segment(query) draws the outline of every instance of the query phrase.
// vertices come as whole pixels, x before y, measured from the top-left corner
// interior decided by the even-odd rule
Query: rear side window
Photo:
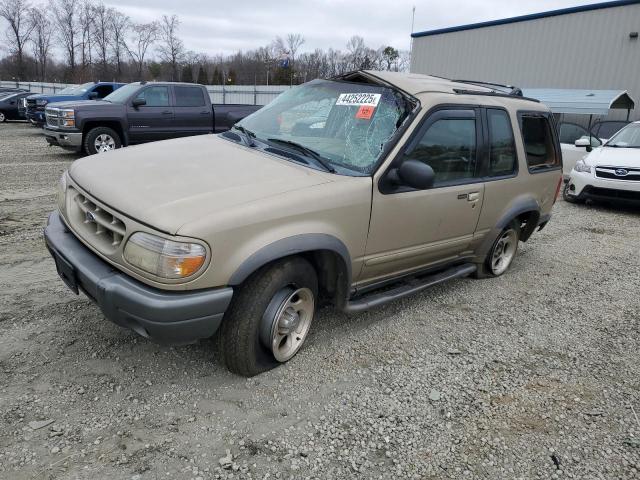
[[[509,115],[505,111],[496,109],[487,109],[487,116],[489,128],[490,146],[490,153],[489,176],[492,177],[504,176],[513,174],[516,170],[517,160],[514,137]]]
[[[551,168],[560,166],[560,159],[556,151],[554,144],[554,140],[552,127],[547,117],[542,115],[526,114],[521,114],[521,128],[523,140],[528,166],[530,171],[544,170]]]
[[[205,106],[205,100],[202,88],[194,87],[176,86],[174,88],[176,100],[176,107],[196,107]]]
[[[101,99],[113,92],[113,87],[110,85],[100,85],[95,88],[94,88],[93,92],[97,93],[97,98]]]
[[[435,174],[435,185],[452,184],[471,179],[475,176],[476,158],[476,122],[474,118],[444,118],[434,122],[426,131],[413,151],[408,154],[407,158],[418,160],[431,166]]]

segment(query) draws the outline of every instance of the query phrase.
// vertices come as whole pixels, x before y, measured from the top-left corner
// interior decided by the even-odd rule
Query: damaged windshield
[[[316,80],[282,93],[276,100],[240,122],[238,126],[257,140],[277,149],[285,149],[310,158],[310,163],[325,170],[350,175],[368,175],[373,171],[384,148],[415,106],[398,91],[378,85],[322,80]]]

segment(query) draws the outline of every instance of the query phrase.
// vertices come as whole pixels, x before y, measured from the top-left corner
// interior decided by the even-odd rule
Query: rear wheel
[[[308,335],[314,315],[317,302],[318,281],[315,271],[309,262],[302,258],[289,258],[277,262],[258,271],[239,287],[225,316],[218,337],[219,348],[225,363],[229,370],[237,374],[249,377],[270,369],[288,361],[296,355],[304,343]]]
[[[92,155],[98,153],[104,153],[121,147],[122,145],[120,137],[113,129],[106,127],[97,127],[92,129],[85,135],[84,142],[84,149],[87,155]]]
[[[504,229],[503,229],[494,242],[484,262],[478,266],[475,276],[478,278],[496,277],[505,273],[512,263],[517,253],[518,246],[520,235],[520,226],[519,222],[514,220]]]

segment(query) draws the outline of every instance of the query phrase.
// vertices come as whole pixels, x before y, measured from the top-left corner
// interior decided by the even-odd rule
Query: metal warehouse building
[[[526,88],[557,88],[582,89],[626,90],[635,101],[640,102],[640,0],[620,0],[492,21],[422,32],[412,33],[411,71],[457,79],[470,79],[510,84]],[[610,118],[625,118],[627,111],[610,114]],[[631,112],[631,119],[640,119],[640,107]]]

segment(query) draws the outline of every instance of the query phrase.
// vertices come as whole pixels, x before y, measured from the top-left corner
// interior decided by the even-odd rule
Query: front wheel
[[[7,119],[6,116],[4,112],[0,111],[0,123],[2,123],[6,122]]]
[[[293,258],[282,260],[259,270],[239,287],[225,316],[218,337],[218,343],[226,366],[234,373],[249,377],[270,369],[288,361],[296,355],[304,343],[308,335],[314,315],[317,302],[318,283],[316,272],[309,262],[302,258]]]
[[[121,147],[122,143],[119,135],[113,129],[106,127],[97,127],[92,129],[85,135],[84,142],[84,149],[87,155],[92,155],[98,153],[104,153]]]

